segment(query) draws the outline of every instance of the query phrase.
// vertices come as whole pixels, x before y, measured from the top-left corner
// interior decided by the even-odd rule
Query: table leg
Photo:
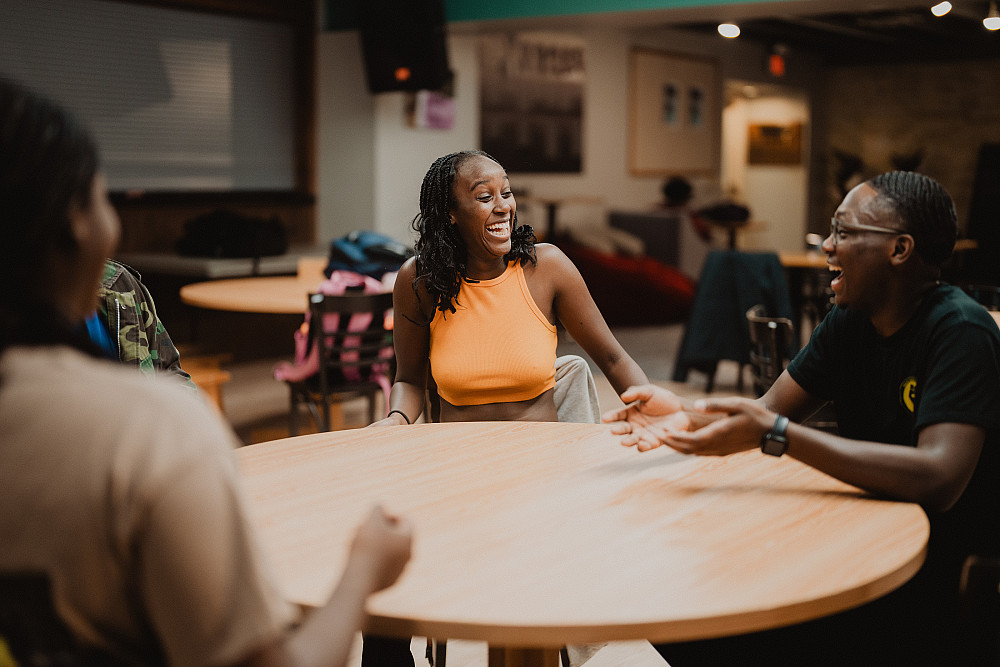
[[[549,648],[516,648],[494,647],[490,646],[488,654],[488,667],[560,667],[560,657],[559,649]]]

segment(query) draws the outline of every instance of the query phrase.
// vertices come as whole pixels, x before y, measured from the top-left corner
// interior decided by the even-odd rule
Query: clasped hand
[[[621,436],[622,446],[636,446],[639,451],[648,451],[664,444],[684,454],[722,456],[758,447],[761,438],[774,419],[774,415],[756,401],[738,397],[699,400],[687,408],[680,398],[666,389],[653,385],[631,387],[620,395],[625,403],[640,401],[634,405],[609,411],[602,416],[603,421],[611,424],[611,433]]]

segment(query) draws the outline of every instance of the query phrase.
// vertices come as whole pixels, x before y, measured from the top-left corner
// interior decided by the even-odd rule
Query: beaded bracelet
[[[405,413],[399,410],[392,410],[387,414],[387,418],[391,414],[396,413],[403,417],[403,418],[406,422],[407,426],[408,425],[412,423]]]

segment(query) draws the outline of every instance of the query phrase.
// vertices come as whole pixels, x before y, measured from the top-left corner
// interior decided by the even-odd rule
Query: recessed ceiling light
[[[730,23],[720,23],[717,29],[720,35],[727,38],[734,38],[740,35],[740,29],[737,25]]]
[[[993,31],[1000,29],[1000,13],[998,10],[995,0],[991,0],[988,15],[987,17],[983,19],[983,24],[986,29]]]
[[[953,7],[951,3],[946,0],[931,7],[931,11],[933,15],[938,17],[943,16],[949,12],[950,12]]]

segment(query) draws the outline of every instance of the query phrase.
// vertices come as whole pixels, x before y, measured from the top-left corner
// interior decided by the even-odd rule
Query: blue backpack
[[[329,260],[324,272],[328,279],[335,270],[356,272],[380,280],[386,272],[398,271],[404,261],[413,255],[412,249],[404,244],[390,237],[371,231],[358,230],[332,241],[330,247]]]

